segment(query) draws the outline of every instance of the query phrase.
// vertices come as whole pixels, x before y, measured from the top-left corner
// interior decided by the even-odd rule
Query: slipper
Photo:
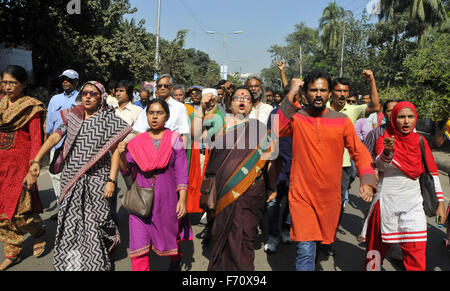
[[[0,271],[4,271],[13,266],[19,263],[20,263],[21,259],[19,256],[14,257],[16,258],[5,258],[5,259],[0,265]]]
[[[37,258],[41,257],[44,253],[45,251],[46,243],[45,238],[46,240],[45,234],[35,239],[35,243],[33,246],[33,256]]]

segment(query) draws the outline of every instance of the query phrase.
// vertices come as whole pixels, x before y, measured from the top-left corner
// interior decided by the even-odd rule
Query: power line
[[[208,30],[199,18],[196,17],[196,16],[185,0],[179,0],[182,4],[186,10],[202,31],[202,33],[204,33]],[[220,42],[218,39],[214,38],[213,39],[218,45]]]

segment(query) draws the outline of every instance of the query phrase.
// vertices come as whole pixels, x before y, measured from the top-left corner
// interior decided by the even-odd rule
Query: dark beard
[[[318,115],[322,113],[325,109],[326,107],[325,103],[323,106],[319,107],[315,107],[315,106],[311,104],[307,104],[308,108],[312,111],[314,115]]]

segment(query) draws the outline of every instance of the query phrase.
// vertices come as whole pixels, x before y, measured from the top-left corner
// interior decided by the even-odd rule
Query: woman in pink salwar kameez
[[[133,271],[150,271],[149,254],[151,249],[160,256],[169,256],[171,260],[171,270],[180,270],[181,251],[178,244],[182,240],[192,240],[192,231],[186,216],[186,194],[188,182],[188,170],[186,154],[181,137],[176,133],[164,128],[165,123],[169,117],[169,109],[167,104],[164,100],[158,99],[151,102],[147,108],[147,117],[151,130],[141,134],[132,139],[128,144],[124,143],[119,144],[120,162],[121,172],[125,175],[131,175],[139,187],[146,188],[154,188],[154,202],[152,212],[149,217],[143,218],[129,213],[130,246],[129,253]],[[153,186],[153,177],[155,177],[155,183]]]

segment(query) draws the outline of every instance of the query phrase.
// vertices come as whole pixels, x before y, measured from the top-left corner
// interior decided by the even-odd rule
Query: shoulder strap
[[[220,166],[216,172],[216,176],[217,175],[218,171],[219,173],[225,163],[228,159],[233,150],[231,149],[224,160],[222,162]],[[236,148],[236,146],[238,142],[242,136],[243,135],[245,135],[246,130],[248,126],[248,121],[247,124],[246,123],[244,130],[243,128],[243,133],[241,133],[241,135],[237,138],[233,148]]]
[[[420,144],[422,159],[424,165],[425,173],[429,173],[429,172],[426,159],[425,154],[425,148],[424,144],[423,137],[422,135],[418,135],[420,136]]]

